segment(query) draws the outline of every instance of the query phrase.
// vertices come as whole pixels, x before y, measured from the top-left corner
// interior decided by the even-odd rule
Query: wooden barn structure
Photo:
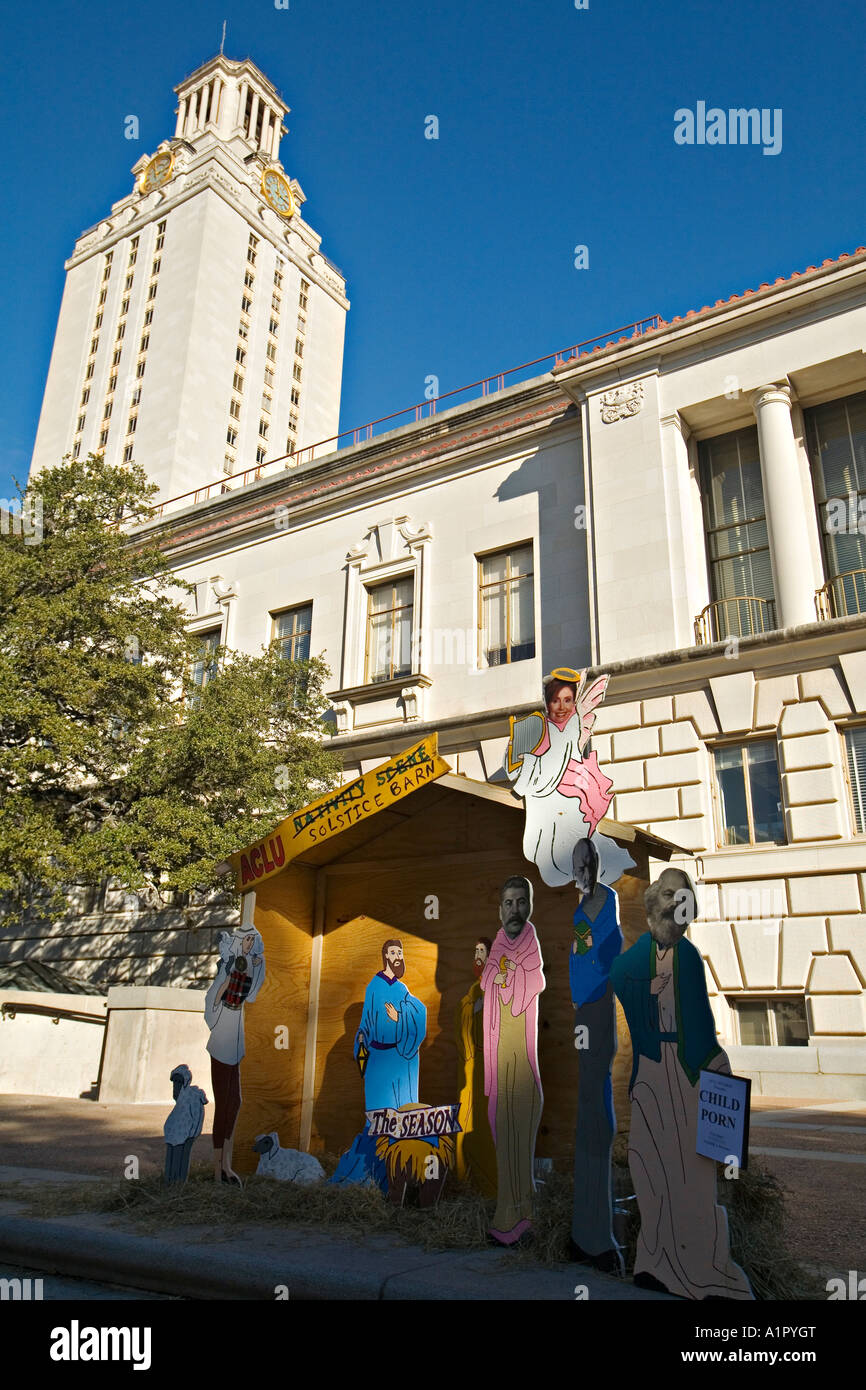
[[[254,1167],[251,1143],[256,1134],[277,1130],[282,1146],[313,1152],[343,1153],[364,1124],[363,1084],[352,1052],[366,986],[382,965],[381,944],[398,937],[404,946],[405,984],[427,1007],[427,1034],[419,1054],[419,1098],[430,1104],[457,1102],[461,1086],[455,1040],[461,998],[473,981],[474,946],[480,936],[496,936],[500,888],[509,875],[524,874],[534,886],[533,920],[540,940],[547,984],[539,1008],[539,1061],[545,1108],[536,1146],[537,1156],[552,1158],[557,1169],[572,1163],[579,1055],[575,1050],[568,967],[576,893],[574,887],[548,888],[522,854],[523,805],[510,791],[453,773],[434,751],[436,768],[421,785],[405,787],[400,799],[371,806],[364,818],[330,832],[314,821],[321,838],[292,857],[276,833],[232,857],[242,890],[255,893],[254,922],[265,943],[267,977],[254,1005],[245,1010],[246,1055],[242,1064],[243,1103],[235,1136],[234,1161],[240,1172]],[[676,847],[653,835],[610,819],[598,828],[626,847],[636,865],[616,883],[626,947],[647,929],[642,896],[649,882],[649,856],[666,861]],[[627,1089],[632,1049],[618,1004],[618,1040],[613,1096],[620,1130],[628,1127]],[[298,812],[282,825],[303,825],[306,812]],[[358,782],[368,785],[380,768]]]

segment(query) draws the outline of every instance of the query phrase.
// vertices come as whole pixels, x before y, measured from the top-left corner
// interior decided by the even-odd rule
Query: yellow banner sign
[[[311,847],[336,836],[353,825],[387,808],[422,786],[451,771],[451,766],[438,755],[438,733],[430,736],[355,780],[329,793],[286,818],[271,833],[244,850],[229,857],[236,871],[236,885],[239,891],[247,891],[281,872],[289,862]]]

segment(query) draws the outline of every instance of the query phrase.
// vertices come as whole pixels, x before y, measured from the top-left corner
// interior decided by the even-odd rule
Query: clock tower
[[[178,101],[175,133],[133,165],[134,186],[97,225],[82,233],[66,266],[67,276],[30,471],[55,464],[67,453],[82,457],[100,451],[112,463],[137,461],[160,487],[159,500],[167,500],[238,473],[281,457],[291,467],[294,452],[338,433],[346,301],[344,276],[321,251],[321,239],[303,217],[304,190],[279,159],[288,108],[276,90],[252,60],[233,61],[219,54],[175,87]]]

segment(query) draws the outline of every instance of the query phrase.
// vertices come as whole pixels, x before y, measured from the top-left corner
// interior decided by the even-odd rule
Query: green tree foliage
[[[201,644],[187,632],[184,598],[191,588],[169,573],[157,538],[134,528],[152,517],[153,487],[139,467],[110,467],[97,455],[83,461],[69,460],[38,475],[23,498],[25,514],[41,515],[41,533],[27,535],[6,524],[0,537],[0,891],[7,921],[15,919],[36,891],[55,912],[69,883],[95,884],[108,877],[156,903],[155,893],[216,885],[216,867],[229,853],[270,830],[284,815],[336,784],[340,760],[322,744],[327,666],[320,660],[286,662],[275,647],[255,657],[222,649],[203,689],[191,686],[190,673]]]

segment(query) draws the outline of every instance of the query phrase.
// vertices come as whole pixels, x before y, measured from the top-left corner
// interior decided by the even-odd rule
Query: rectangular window
[[[236,430],[231,426],[227,429],[226,442],[233,447],[236,445],[238,435]]]
[[[120,313],[121,315],[125,315],[128,313],[130,300],[128,296],[125,296],[122,300],[121,304]]]
[[[775,739],[766,739],[718,747],[713,749],[722,846],[786,843]]]
[[[241,403],[237,398],[232,398],[230,404],[230,414],[233,418],[238,419],[240,418],[241,408]]]
[[[144,315],[144,326],[148,326],[152,323],[153,317],[153,308],[148,308]]]
[[[155,248],[156,251],[162,251],[164,244],[164,233],[161,233],[156,237]]]
[[[101,328],[103,320],[103,316],[102,312],[98,312],[95,317],[94,324],[94,330],[97,330]]]
[[[140,352],[146,352],[149,346],[149,333],[143,333],[140,344]]]
[[[144,360],[138,362],[136,370],[136,375],[138,379],[141,379],[145,373],[146,363]]]
[[[199,651],[190,670],[189,682],[193,689],[190,704],[196,704],[201,690],[217,675],[218,665],[218,652],[221,636],[221,629],[217,628],[200,634],[199,639]]]
[[[288,428],[291,433],[296,433],[298,426],[298,417],[290,413]]]
[[[129,416],[127,434],[131,434],[135,432],[137,425],[137,416],[134,414]]]
[[[259,430],[259,435],[264,439],[268,439],[269,426],[269,422],[264,419],[260,419]]]
[[[80,457],[81,443],[80,439],[76,439],[73,446],[73,457],[76,459]]]
[[[845,733],[846,762],[852,798],[856,833],[866,835],[866,725],[847,729]]]
[[[90,350],[90,355],[93,355],[97,352],[99,343],[99,336],[94,336],[91,341]]]
[[[155,299],[157,292],[157,284],[158,283],[154,282],[149,285],[148,294],[148,301]]]
[[[248,263],[253,267],[256,263],[256,253],[253,247],[251,245],[248,249],[247,257]]]
[[[699,442],[698,448],[712,599],[710,607],[708,641],[721,640],[729,636],[747,636],[776,628],[775,600],[756,426]]]
[[[113,393],[117,384],[117,373],[113,370],[109,376],[108,385],[108,392]]]
[[[866,451],[866,396],[863,392],[805,410],[806,435],[819,517],[826,573],[829,617],[842,617],[866,612]]]
[[[116,348],[112,355],[112,366],[118,366],[122,357],[122,348]]]
[[[409,674],[411,670],[411,651],[414,593],[414,580],[407,577],[368,588],[368,605],[365,682],[378,683]]]
[[[104,408],[104,412],[103,419],[109,419],[112,412],[113,404],[112,400],[106,400]]]
[[[100,306],[104,305],[107,297],[107,288],[103,287],[100,292],[100,294],[98,302]]]
[[[262,398],[261,409],[267,413],[271,413],[272,403],[272,397],[267,391],[263,391]]]
[[[82,393],[81,402],[80,401],[81,406],[86,406],[89,400],[90,394],[90,388],[85,388]]]
[[[298,405],[300,401],[300,393],[299,388],[293,387],[291,391],[291,403],[294,405]]]
[[[162,219],[157,225],[157,232],[160,234],[164,234],[167,226],[167,219]]]
[[[239,344],[236,349],[236,361],[240,366],[245,364],[246,350]]]
[[[255,277],[254,273],[250,270],[245,271],[245,277],[244,281],[245,287],[252,289],[254,285]]]
[[[134,406],[140,403],[141,395],[141,387],[136,387],[133,391],[130,404]]]
[[[126,277],[124,287],[126,291],[129,291],[132,287],[134,280],[134,275],[130,272]]]
[[[275,311],[279,312],[281,304],[281,298],[279,294],[275,293],[272,296],[272,307]]]
[[[256,452],[256,463],[260,464],[264,463],[266,456],[266,451],[264,447],[258,446]]]
[[[273,614],[272,640],[279,642],[281,654],[287,660],[307,660],[310,655],[312,604],[308,604]]]
[[[127,463],[131,462],[133,457],[133,444],[128,444],[124,446],[123,459],[126,464]]]
[[[247,295],[243,295],[242,298],[241,308],[243,313],[248,314],[252,307],[252,300]]]
[[[807,1046],[809,1037],[805,996],[756,998],[752,997],[727,996],[736,1017],[739,1036],[739,1044],[747,1046]]]
[[[244,375],[236,370],[233,379],[233,389],[241,393],[243,392],[244,384]]]
[[[279,328],[279,324],[277,319],[271,316],[269,323],[269,333],[274,337],[278,336]]]
[[[266,349],[266,355],[270,361],[275,361],[277,357],[277,345],[273,341],[269,340]]]
[[[100,432],[99,441],[99,447],[103,448],[107,445],[109,432],[108,429],[104,429]]]
[[[92,379],[94,372],[94,364],[91,360],[87,365],[85,373],[85,379],[88,380]]]
[[[130,252],[128,263],[128,266],[134,266],[137,260],[137,249],[133,247]]]
[[[293,368],[293,380],[300,382],[302,379],[302,365],[296,361]]]
[[[152,270],[151,272],[152,276],[157,276],[159,272],[161,267],[161,258],[157,257],[152,264]]]
[[[533,658],[535,654],[534,615],[534,585],[532,544],[527,544],[506,551],[478,558],[478,582],[479,660],[481,665],[489,667]]]
[[[299,313],[297,321],[297,328],[298,332],[303,334],[306,330],[307,322],[305,315],[303,313]]]
[[[308,306],[308,298],[307,294],[302,292],[299,297],[299,308],[306,310]]]
[[[81,432],[84,427],[86,418],[85,414],[81,414],[78,418],[77,425],[77,432]]]
[[[126,325],[125,321],[121,321],[118,325],[116,339],[117,341],[121,341],[125,335],[125,329]]]
[[[266,387],[272,387],[274,383],[275,377],[274,369],[266,365],[264,376],[264,383]]]
[[[249,336],[249,328],[248,324],[241,320],[238,329],[238,335],[241,340],[247,341]]]
[[[304,344],[300,338],[296,338],[295,349],[296,355],[300,357],[303,356]]]

